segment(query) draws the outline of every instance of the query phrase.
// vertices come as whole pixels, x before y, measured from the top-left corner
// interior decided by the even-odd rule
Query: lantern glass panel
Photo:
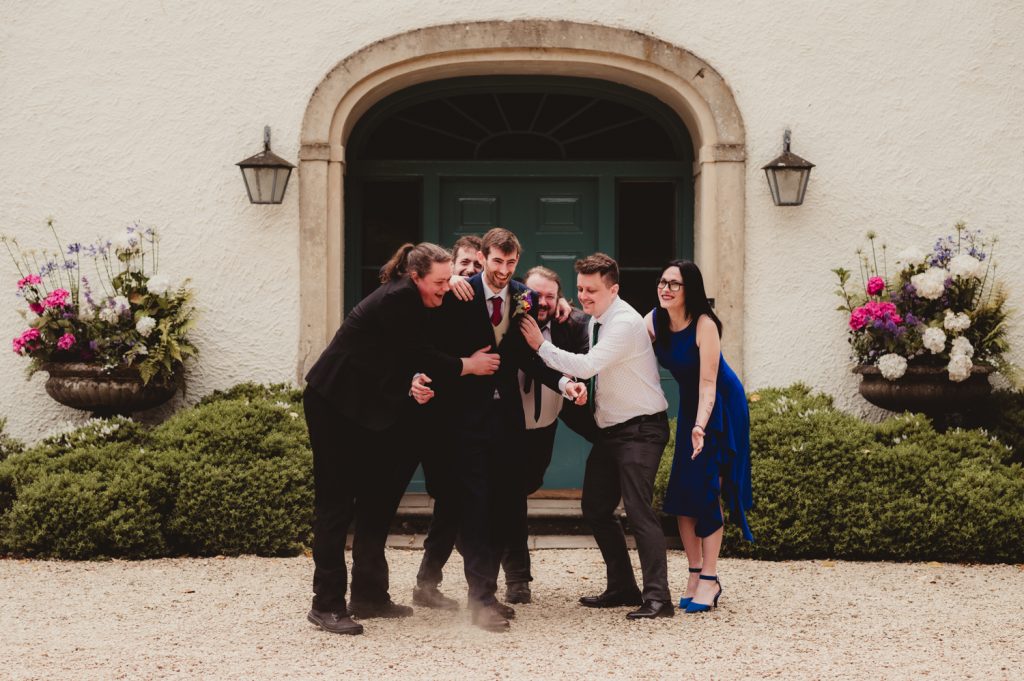
[[[276,174],[273,195],[273,203],[278,204],[282,202],[285,191],[290,176],[291,168],[278,168],[274,170]]]
[[[802,200],[802,196],[809,173],[806,169],[772,169],[769,173],[769,180],[772,185],[773,197],[779,205],[799,205]]]

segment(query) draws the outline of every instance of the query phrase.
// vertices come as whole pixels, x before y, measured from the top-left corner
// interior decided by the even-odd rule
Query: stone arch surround
[[[678,114],[691,135],[695,154],[695,258],[704,274],[708,295],[716,299],[716,311],[730,330],[722,346],[732,365],[742,376],[745,207],[745,129],[737,104],[727,83],[709,64],[682,48],[638,32],[604,26],[561,21],[521,20],[449,24],[419,29],[380,40],[346,57],[326,75],[314,92],[304,114],[299,157],[300,251],[300,345],[296,370],[299,383],[343,319],[344,201],[345,144],[358,118],[379,100],[406,87],[443,78],[488,75],[549,75],[603,79],[645,91],[663,101]]]

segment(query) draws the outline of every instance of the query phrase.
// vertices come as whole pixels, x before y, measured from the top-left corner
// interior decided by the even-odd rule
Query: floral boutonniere
[[[528,291],[524,291],[513,296],[513,300],[515,304],[513,312],[513,317],[518,317],[522,315],[527,314],[532,310],[533,306],[531,298],[531,293]]]

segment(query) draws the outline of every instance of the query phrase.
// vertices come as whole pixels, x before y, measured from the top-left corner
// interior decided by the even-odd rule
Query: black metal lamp
[[[803,202],[811,170],[814,165],[790,151],[790,130],[786,129],[784,135],[783,154],[763,166],[775,206],[800,206]]]
[[[291,171],[295,166],[271,152],[270,147],[270,127],[265,125],[264,134],[264,150],[260,153],[235,164],[240,167],[251,204],[278,204],[282,203]]]

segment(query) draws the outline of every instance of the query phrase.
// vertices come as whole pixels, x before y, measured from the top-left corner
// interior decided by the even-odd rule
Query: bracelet
[[[691,430],[691,432],[695,430],[699,430],[702,436],[706,434],[704,428],[698,425],[695,425]]]

